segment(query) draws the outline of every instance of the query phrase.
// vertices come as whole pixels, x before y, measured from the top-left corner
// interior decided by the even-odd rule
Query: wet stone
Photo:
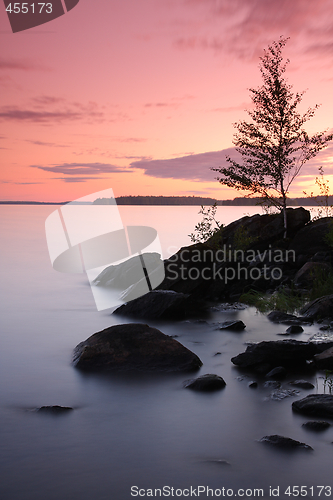
[[[302,424],[302,427],[306,428],[308,430],[319,432],[323,431],[329,428],[331,424],[329,422],[323,421],[309,421]]]
[[[207,374],[194,379],[188,380],[184,382],[184,388],[192,389],[193,390],[205,392],[209,392],[223,389],[226,385],[226,384],[223,378],[215,374]]]
[[[308,450],[312,450],[314,449],[310,446],[304,443],[295,440],[288,437],[286,437],[278,435],[268,435],[270,436],[265,436],[258,441],[260,442],[269,444],[282,449],[289,450],[297,449],[298,448]]]

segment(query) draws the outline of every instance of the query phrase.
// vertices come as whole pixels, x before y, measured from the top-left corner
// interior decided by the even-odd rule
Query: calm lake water
[[[131,486],[146,489],[167,486],[180,489],[202,486],[217,489],[249,489],[247,498],[252,498],[250,489],[264,488],[265,498],[270,498],[269,489],[280,487],[279,498],[291,498],[282,494],[288,486],[315,486],[314,495],[308,489],[308,498],[318,498],[316,487],[332,485],[333,427],[317,435],[301,427],[307,418],[291,413],[292,400],[323,390],[321,377],[308,377],[317,387],[311,391],[301,390],[299,395],[279,401],[267,400],[271,390],[263,387],[261,380],[257,389],[248,389],[249,377],[239,381],[240,374],[230,361],[231,357],[245,350],[246,341],[279,340],[277,334],[287,328],[272,324],[252,308],[236,311],[215,310],[207,322],[148,322],[168,335],[178,335],[177,339],[201,358],[203,365],[197,375],[215,373],[222,376],[228,384],[224,390],[208,395],[182,389],[186,374],[143,375],[115,374],[108,376],[84,375],[71,366],[72,348],[92,334],[111,325],[131,320],[112,316],[109,310],[97,312],[90,287],[85,276],[56,273],[50,264],[44,232],[45,218],[57,207],[51,206],[0,206],[1,261],[1,307],[0,386],[1,393],[0,416],[0,498],[4,500],[131,500]],[[197,207],[119,207],[124,224],[150,225],[158,230],[165,259],[181,246],[190,244],[189,234],[200,219]],[[267,434],[280,434],[305,442],[314,448],[313,452],[282,453],[256,441]],[[259,210],[255,207],[219,207],[218,219],[225,223]],[[217,331],[212,323],[240,317],[247,327],[242,333]],[[54,417],[30,411],[44,405],[62,405],[76,408],[71,414]],[[305,332],[296,338],[303,340],[318,332],[318,325],[304,327]],[[207,493],[201,493],[200,498],[207,498]]]

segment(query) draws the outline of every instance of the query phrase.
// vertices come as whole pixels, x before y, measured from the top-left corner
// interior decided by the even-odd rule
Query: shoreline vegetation
[[[232,199],[222,200],[217,200],[213,198],[206,197],[186,196],[121,196],[115,198],[117,205],[135,205],[154,206],[158,205],[165,206],[204,206],[210,206],[215,204],[218,206],[259,206],[263,204],[263,197],[236,197]],[[328,202],[329,205],[333,205],[333,195],[329,195],[327,200],[325,196],[317,196],[315,201],[313,197],[305,197],[289,198],[287,201],[287,206],[314,206],[314,204],[319,204]],[[12,200],[12,201],[0,200],[0,205],[62,205],[73,202],[68,201],[60,202],[23,201]],[[109,204],[112,199],[96,199],[93,204]]]

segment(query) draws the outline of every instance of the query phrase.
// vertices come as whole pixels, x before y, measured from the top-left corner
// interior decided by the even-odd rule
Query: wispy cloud
[[[281,35],[286,36],[291,36],[295,42],[295,49],[300,53],[312,52],[314,54],[329,55],[333,52],[332,35],[332,28],[333,6],[331,0],[319,0],[315,2],[311,0],[279,0],[257,0],[253,1],[243,0],[183,0],[183,6],[192,14],[200,10],[202,21],[202,26],[193,28],[190,24],[186,31],[174,39],[174,45],[178,48],[184,50],[210,50],[216,53],[226,53],[243,60],[257,59],[262,53],[262,48]]]
[[[60,180],[61,180],[67,183],[79,183],[88,181],[93,180],[107,179],[107,177],[97,177],[99,178],[86,176],[83,176],[79,177],[57,177],[53,179]]]
[[[75,102],[68,102],[63,99],[53,98],[44,98],[39,99],[33,99],[32,104],[28,107],[22,107],[15,105],[9,105],[0,107],[0,120],[7,120],[19,122],[31,122],[41,124],[61,123],[67,121],[82,121],[90,123],[101,122],[105,121],[105,114],[98,104],[90,101],[87,105]]]
[[[215,172],[210,170],[211,167],[216,168],[225,163],[225,158],[226,154],[235,154],[234,148],[224,150],[184,156],[176,158],[151,160],[147,159],[133,162],[129,165],[133,168],[143,169],[145,174],[146,175],[159,178],[168,178],[189,180],[202,181],[213,181],[216,176]]]
[[[42,182],[22,182],[7,180],[1,180],[0,183],[4,184],[21,185],[30,185],[41,184],[45,184]]]
[[[46,147],[53,147],[51,148],[57,147],[55,148],[64,147],[69,147],[69,145],[60,144],[49,142],[34,140],[28,140],[24,141],[34,145]]]
[[[55,165],[48,166],[38,165],[30,165],[31,168],[36,168],[41,170],[58,174],[62,174],[70,176],[76,176],[76,178],[87,179],[92,179],[96,177],[86,177],[93,175],[98,176],[102,174],[117,173],[131,173],[132,171],[128,168],[120,167],[112,164],[102,163],[97,162],[95,163],[66,163]]]
[[[34,61],[30,60],[18,59],[7,59],[0,56],[0,70],[9,70],[32,71],[50,71],[47,67],[39,64]]]
[[[226,155],[236,160],[240,161],[240,156],[234,148],[228,148],[223,150],[183,156],[182,157],[166,159],[147,159],[131,162],[130,167],[144,170],[145,175],[158,178],[167,178],[207,182],[212,181],[218,177],[218,173],[211,170],[213,168],[218,168],[229,165],[226,161]],[[332,168],[333,152],[333,144],[322,151],[313,159],[304,165],[300,175],[317,175],[319,166],[323,166],[325,173],[329,175]]]

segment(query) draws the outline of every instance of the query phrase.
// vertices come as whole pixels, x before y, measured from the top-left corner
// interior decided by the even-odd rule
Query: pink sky
[[[0,5],[0,145],[1,153],[0,200],[25,200],[58,201],[72,200],[111,187],[116,195],[205,195],[223,199],[243,195],[220,185],[209,167],[221,166],[233,145],[233,123],[247,116],[243,109],[251,105],[248,88],[260,85],[259,59],[267,45],[281,36],[291,37],[283,53],[291,59],[286,76],[296,91],[306,90],[301,109],[320,104],[315,116],[306,127],[310,133],[333,128],[333,1],[327,0],[112,0],[106,1],[80,0],[79,4],[64,16],[39,27],[13,34],[2,1]],[[314,191],[318,166],[322,165],[328,179],[332,171],[333,144],[304,168],[292,187],[290,196],[301,196],[303,190]]]

